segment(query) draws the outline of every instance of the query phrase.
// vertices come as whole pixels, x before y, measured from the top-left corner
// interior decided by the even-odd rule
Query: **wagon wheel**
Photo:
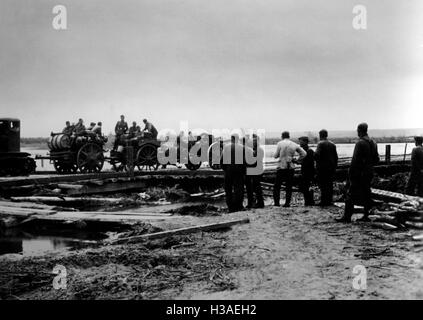
[[[54,160],[54,167],[57,172],[61,174],[74,173],[76,173],[77,169],[77,168],[76,164],[72,163],[65,162],[60,160]]]
[[[141,146],[136,155],[136,161],[135,163],[139,170],[147,170],[151,171],[156,170],[158,169],[159,165],[157,157],[157,149],[154,145],[148,144]]]
[[[83,145],[78,152],[77,157],[77,166],[82,173],[93,172],[100,172],[103,166],[104,162],[104,157],[102,147],[96,144],[92,143],[88,143]]]

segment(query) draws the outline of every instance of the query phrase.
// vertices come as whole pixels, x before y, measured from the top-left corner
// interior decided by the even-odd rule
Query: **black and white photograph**
[[[0,13],[0,300],[150,300],[164,303],[149,311],[159,318],[234,316],[250,317],[265,312],[259,301],[302,300],[423,300],[423,2],[419,0],[224,0],[1,0]]]

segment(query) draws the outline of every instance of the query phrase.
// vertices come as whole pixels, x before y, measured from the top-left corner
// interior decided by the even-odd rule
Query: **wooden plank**
[[[170,216],[147,216],[125,215],[99,215],[94,213],[80,212],[58,212],[51,215],[33,215],[32,217],[40,220],[53,221],[80,221],[105,222],[114,222],[137,221],[160,220],[170,219],[175,218]]]
[[[35,209],[27,208],[7,207],[0,207],[0,214],[5,215],[18,216],[22,216],[24,217],[36,214],[43,215],[49,215],[57,212],[58,211],[51,210],[47,210]]]
[[[37,202],[44,202],[61,204],[65,203],[86,202],[104,204],[116,204],[125,202],[126,203],[131,203],[137,201],[127,198],[121,198],[87,197],[67,197],[45,196],[30,196],[26,197],[14,197],[10,198],[14,201]]]
[[[371,191],[373,196],[375,196],[383,198],[394,199],[398,201],[402,201],[415,200],[421,202],[423,202],[423,198],[412,196],[407,195],[399,193],[383,190],[372,188]]]
[[[142,189],[146,187],[146,183],[143,181],[132,181],[130,182],[123,182],[109,183],[102,185],[86,185],[79,189],[68,189],[66,192],[67,195],[87,195],[91,194],[110,193],[138,189]]]
[[[0,206],[3,207],[15,207],[22,208],[41,209],[52,210],[56,207],[43,204],[39,204],[31,202],[20,202],[4,201],[0,201]]]
[[[150,240],[164,237],[169,236],[185,234],[192,233],[200,231],[207,231],[230,227],[234,225],[239,224],[249,223],[251,221],[247,218],[229,221],[224,222],[201,225],[192,227],[182,228],[170,230],[154,233],[141,235],[118,239],[111,241],[111,243],[119,243],[136,240]]]

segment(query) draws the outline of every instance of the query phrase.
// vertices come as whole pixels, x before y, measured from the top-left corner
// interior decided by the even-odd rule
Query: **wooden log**
[[[407,221],[406,220],[405,225],[410,228],[423,229],[423,223],[421,222],[413,222]]]
[[[30,196],[28,197],[12,197],[11,199],[14,201],[40,202],[41,202],[62,204],[65,203],[89,202],[91,203],[106,204],[133,203],[137,201],[127,198],[121,198],[87,197],[68,197],[46,196]]]
[[[215,223],[184,228],[169,230],[161,232],[154,233],[141,235],[118,239],[111,241],[111,243],[120,243],[129,241],[140,240],[150,240],[170,236],[185,234],[192,233],[200,231],[207,231],[225,228],[227,228],[237,224],[249,223],[251,221],[247,218],[229,221],[225,222]]]
[[[68,189],[75,190],[79,190],[83,188],[83,185],[79,184],[68,184],[61,183],[57,184],[57,186],[58,188],[68,190]]]
[[[73,190],[71,189],[67,190],[66,194],[75,196],[82,195],[109,193],[119,192],[132,190],[143,189],[146,187],[146,182],[140,181],[135,180],[130,182],[121,182],[109,183],[102,185],[96,185],[92,186],[90,185],[86,185],[82,188],[77,190]]]
[[[420,235],[414,235],[412,238],[413,240],[418,241],[423,240],[423,234],[418,234]]]
[[[372,222],[371,225],[372,226],[376,228],[381,228],[387,230],[397,230],[398,228],[398,227],[389,223],[383,222]]]
[[[21,216],[25,217],[36,214],[43,215],[48,215],[58,212],[54,210],[33,209],[31,208],[5,207],[0,207],[0,214],[5,215],[17,216]]]
[[[4,201],[0,201],[0,207],[12,207],[23,208],[38,209],[53,210],[56,208],[53,206],[51,206],[43,204],[39,204],[31,202],[20,202]]]
[[[371,191],[373,196],[375,196],[384,199],[390,199],[398,201],[408,201],[412,200],[416,201],[423,202],[423,198],[411,196],[399,193],[383,190],[372,188]]]

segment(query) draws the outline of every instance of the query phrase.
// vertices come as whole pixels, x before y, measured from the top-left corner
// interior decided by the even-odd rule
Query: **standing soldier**
[[[246,170],[245,182],[248,202],[247,208],[264,208],[264,203],[263,194],[261,184],[263,170],[264,152],[263,148],[259,144],[259,137],[255,134],[253,134],[252,144],[252,148],[245,146],[246,150],[246,154],[248,152],[256,159],[256,163],[252,166],[248,166]],[[254,194],[256,199],[254,200]]]
[[[415,143],[416,147],[413,149],[411,157],[411,170],[407,187],[406,193],[413,196],[416,195],[415,191],[417,186],[417,197],[423,197],[423,145],[422,147],[423,141],[423,137],[419,136],[415,136]]]
[[[123,114],[120,117],[121,120],[116,123],[115,128],[115,135],[116,135],[114,143],[114,149],[116,150],[120,137],[128,131],[128,125]]]
[[[323,129],[319,133],[320,140],[317,146],[315,154],[316,165],[317,175],[317,182],[319,186],[321,193],[321,199],[319,205],[322,206],[327,206],[332,205],[333,197],[333,186],[335,174],[338,162],[338,156],[335,144],[328,140],[328,134],[327,130]]]
[[[342,222],[351,222],[351,218],[353,213],[355,204],[364,206],[364,217],[358,220],[362,221],[371,221],[368,217],[372,205],[371,192],[371,183],[374,172],[374,167],[379,161],[379,156],[376,143],[368,137],[368,125],[365,123],[360,123],[357,128],[357,132],[360,139],[356,144],[348,173],[347,190],[345,205],[345,211],[343,217],[335,220]]]
[[[281,134],[282,140],[278,142],[274,158],[279,159],[277,167],[276,177],[273,190],[274,204],[276,206],[280,206],[280,191],[282,182],[285,182],[286,192],[286,197],[284,207],[289,207],[292,195],[292,191],[294,175],[294,167],[293,162],[295,154],[297,152],[300,156],[299,160],[301,161],[306,155],[306,153],[300,146],[289,139],[290,137],[289,132],[285,131]]]
[[[239,135],[234,133],[231,137],[231,143],[224,146],[222,153],[222,166],[224,173],[224,185],[227,205],[229,212],[239,211],[243,210],[244,184],[244,177],[246,172],[246,168],[244,154],[244,149],[243,145],[239,143]]]
[[[310,188],[313,180],[314,180],[315,171],[314,156],[314,151],[308,147],[309,140],[307,136],[299,137],[300,145],[306,152],[306,157],[302,160],[301,165],[301,176],[300,189],[304,196],[305,206],[314,206],[314,197],[313,192]]]

